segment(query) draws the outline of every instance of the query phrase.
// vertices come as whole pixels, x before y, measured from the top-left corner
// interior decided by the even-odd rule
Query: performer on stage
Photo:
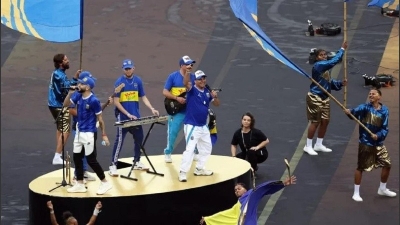
[[[380,185],[377,194],[385,196],[394,197],[398,194],[386,188],[386,184],[390,173],[391,163],[387,150],[383,143],[389,131],[388,129],[389,111],[387,107],[380,102],[381,96],[381,91],[377,89],[372,89],[369,93],[369,103],[362,104],[353,109],[346,109],[344,113],[353,115],[361,122],[373,133],[372,137],[365,129],[360,126],[359,129],[359,136],[358,159],[357,168],[355,171],[355,176],[354,180],[355,184],[354,189],[353,200],[360,202],[364,200],[360,196],[360,187],[363,171],[370,171],[375,168],[382,168]]]
[[[251,165],[251,166],[255,173],[258,169],[257,164],[264,162],[268,157],[268,152],[266,146],[269,142],[269,140],[264,133],[260,130],[255,128],[255,118],[251,113],[247,112],[242,116],[241,128],[236,131],[233,136],[231,143],[231,152],[233,157],[237,157],[248,161]],[[238,144],[241,149],[240,153],[236,154],[237,146]]]
[[[285,187],[292,184],[296,184],[296,177],[294,176],[289,177],[284,181],[270,181],[263,183],[259,185],[254,189],[247,190],[244,184],[240,183],[236,184],[234,190],[235,194],[238,198],[238,202],[231,208],[220,212],[210,216],[203,217],[200,221],[200,225],[204,224],[211,225],[218,225],[222,224],[227,225],[257,225],[257,208],[259,203],[263,197],[267,195],[271,195],[279,191]]]
[[[54,165],[58,165],[63,164],[62,153],[62,134],[64,139],[64,145],[69,137],[70,129],[70,115],[68,110],[62,108],[64,99],[67,94],[68,90],[70,86],[76,85],[80,70],[77,71],[73,79],[69,80],[65,72],[69,67],[69,60],[65,54],[57,54],[53,57],[53,61],[55,69],[52,74],[50,80],[49,84],[48,97],[48,106],[54,120],[56,120],[56,124],[57,128],[56,133],[56,140],[57,144],[55,154],[52,163]],[[64,113],[59,117],[61,111]]]
[[[77,128],[78,132],[75,136],[74,142],[73,157],[76,168],[77,181],[73,187],[67,189],[68,192],[75,193],[88,192],[83,182],[84,175],[83,166],[83,157],[86,155],[87,162],[97,175],[101,181],[100,186],[97,192],[98,195],[102,195],[112,188],[111,183],[107,181],[103,170],[96,158],[97,154],[95,147],[95,134],[97,131],[96,124],[97,120],[102,133],[102,138],[107,146],[110,144],[105,131],[105,124],[102,117],[102,112],[100,102],[94,95],[91,90],[95,87],[95,80],[89,77],[86,77],[79,81],[78,86],[80,95],[70,96],[76,91],[70,90],[64,102],[64,106],[68,107],[71,103],[77,105]]]
[[[184,76],[186,73],[190,73],[193,67],[193,64],[197,62],[193,60],[188,56],[183,56],[179,61],[180,69],[171,73],[166,80],[165,85],[163,91],[163,95],[167,98],[172,99],[177,101],[181,104],[186,104],[186,98],[178,96],[186,92],[186,88],[183,82]],[[174,145],[177,137],[182,126],[186,111],[185,106],[181,111],[174,115],[169,115],[167,135],[167,145],[164,151],[165,158],[165,162],[172,163],[171,155],[174,149]],[[191,82],[195,83],[194,82],[194,76],[195,75],[191,74]]]
[[[201,176],[209,176],[213,174],[213,172],[205,169],[206,162],[212,151],[212,146],[209,128],[208,129],[207,122],[209,103],[212,102],[214,106],[219,106],[220,102],[215,91],[210,91],[205,87],[206,83],[206,76],[204,72],[200,70],[195,72],[195,82],[194,86],[190,80],[190,74],[186,73],[184,77],[184,84],[187,89],[187,96],[186,100],[187,108],[184,120],[184,129],[186,144],[186,150],[183,152],[179,176],[179,181],[183,182],[187,182],[187,173],[191,166],[195,152],[194,151],[197,144],[199,155],[194,175]]]
[[[213,110],[210,107],[209,109],[209,119],[213,119],[213,121],[210,121],[208,125],[209,131],[210,131],[210,135],[212,147],[216,144],[217,140],[218,139],[217,134],[216,117],[211,116],[211,114],[215,115]],[[195,152],[194,161],[198,161],[199,153],[196,145],[195,150]],[[211,127],[210,124],[210,123],[212,123]]]
[[[69,110],[69,112],[72,116],[72,133],[74,137],[76,135],[77,115],[77,109],[75,105],[76,104],[71,104]],[[95,181],[95,177],[94,177],[88,173],[88,166],[86,158],[86,156],[84,156],[83,160],[84,180],[85,181]],[[90,77],[96,80],[91,74],[90,72],[86,71],[82,71],[79,76],[79,79],[82,80],[86,77]],[[105,103],[103,103],[102,108],[108,105],[113,103],[113,98],[109,97],[108,101]],[[97,133],[97,129],[95,133],[94,132],[94,137],[95,141],[94,146],[95,151],[96,151]],[[71,99],[75,95],[80,95],[79,91],[76,91],[72,94]],[[74,182],[76,182],[76,175],[77,171],[75,169],[74,174]],[[97,120],[96,124],[96,128],[100,127],[99,126],[99,122]],[[84,145],[83,147],[82,146],[84,152]],[[93,91],[92,92],[94,95]]]
[[[332,150],[323,145],[323,141],[330,119],[330,100],[327,94],[315,84],[311,83],[309,91],[306,98],[307,106],[307,116],[310,123],[308,130],[307,140],[303,151],[306,152],[310,155],[318,155],[317,151],[326,152],[331,152]],[[327,61],[327,55],[325,50],[320,49],[315,52],[316,61],[312,69],[312,78],[320,84],[325,89],[330,93],[332,90],[339,91],[342,87],[347,85],[347,80],[336,80],[331,78],[329,70],[333,68],[336,64],[340,62],[347,47],[347,42],[344,42],[341,48],[333,58]],[[313,149],[312,143],[314,135],[318,128],[318,134],[316,143]]]
[[[69,225],[77,225],[78,223],[77,219],[76,219],[70,211],[66,211],[63,213],[63,217],[64,221],[62,224]],[[99,200],[94,209],[93,214],[90,219],[88,223],[85,225],[94,225],[97,219],[98,214],[101,212],[102,204]],[[47,201],[47,206],[50,210],[50,216],[51,224],[54,225],[58,225],[55,215],[54,211],[54,207],[51,201]]]
[[[139,98],[141,98],[143,102],[151,111],[153,115],[159,116],[159,112],[153,108],[150,102],[146,96],[141,78],[134,74],[134,64],[132,60],[127,59],[122,62],[122,67],[124,74],[117,79],[115,83],[115,88],[124,82],[125,86],[121,90],[121,92],[117,93],[114,98],[115,112],[117,121],[130,120],[134,120],[140,118],[139,105]],[[132,135],[135,142],[134,145],[134,160],[137,162],[134,169],[139,170],[148,170],[148,167],[140,161],[141,151],[141,145],[143,142],[143,130],[142,126],[135,126],[126,128],[118,127],[117,132],[116,139],[114,144],[111,164],[109,168],[109,174],[112,176],[118,176],[117,165],[119,157],[125,137],[128,132]]]

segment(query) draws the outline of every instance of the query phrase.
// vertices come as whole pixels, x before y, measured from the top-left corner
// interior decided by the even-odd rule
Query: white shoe
[[[87,190],[84,184],[80,183],[75,183],[73,187],[72,185],[72,187],[67,189],[67,192],[72,193],[83,193],[87,192]]]
[[[100,184],[99,188],[97,192],[98,195],[102,195],[106,193],[106,192],[112,188],[112,184],[109,182],[108,181],[104,182],[101,181]]]
[[[78,178],[74,177],[71,183],[74,185],[79,182],[76,181],[78,180],[76,179]],[[85,180],[84,178],[83,183],[86,184],[87,182],[86,178]]]
[[[202,169],[198,169],[196,168],[194,172],[194,175],[199,176],[209,176],[213,175],[213,171]]]
[[[314,151],[328,152],[332,152],[332,149],[325,147],[327,146],[321,145],[316,145],[318,144],[314,145]]]
[[[306,147],[303,148],[304,152],[308,153],[310,155],[318,155],[318,153],[314,151],[315,150],[311,147],[304,146]]]
[[[196,153],[193,159],[194,161],[198,161],[199,159],[199,155],[197,154]]]
[[[114,177],[118,177],[119,174],[118,173],[116,165],[113,165],[109,166],[109,175]]]
[[[361,195],[354,195],[353,194],[352,199],[357,202],[361,202],[364,200],[359,196]]]
[[[55,165],[62,165],[64,162],[65,166],[66,164],[65,160],[63,163],[63,159],[61,157],[55,156],[53,159],[52,164]]]
[[[171,154],[165,154],[164,157],[166,163],[172,163],[172,159]]]
[[[391,191],[388,189],[387,188],[383,190],[380,188],[379,187],[377,194],[378,192],[378,195],[386,196],[391,197],[396,197],[397,195],[395,192]]]
[[[149,170],[149,167],[148,167],[139,161],[139,162],[136,163],[134,167],[135,170]]]
[[[86,171],[84,173],[84,180],[90,181],[94,181],[97,179],[95,177],[90,174]]]
[[[186,182],[187,181],[187,177],[185,172],[180,172],[179,175],[179,181],[182,182]]]

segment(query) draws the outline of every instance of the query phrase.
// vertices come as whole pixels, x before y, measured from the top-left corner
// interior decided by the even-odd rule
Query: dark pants
[[[88,164],[97,175],[100,180],[106,179],[105,178],[105,176],[104,171],[100,165],[97,160],[97,152],[96,145],[97,137],[97,133],[98,132],[94,133],[94,147],[93,152],[89,155],[86,156],[86,159]],[[83,163],[83,158],[85,157],[85,151],[83,147],[81,153],[75,153],[73,154],[73,158],[74,160],[77,180],[83,180],[84,176]]]
[[[257,171],[258,169],[257,163],[258,164],[259,164],[265,161],[268,157],[268,151],[266,150],[264,150],[262,155],[258,154],[257,155],[257,151],[249,150],[246,152],[241,152],[236,155],[237,158],[242,158],[240,159],[247,160],[250,164],[254,171]],[[262,150],[257,150],[260,151]]]
[[[133,126],[135,127],[131,127],[123,128],[119,127],[117,128],[117,132],[116,139],[114,145],[112,157],[112,165],[117,165],[119,157],[119,155],[122,149],[125,137],[128,132],[133,135],[134,143],[134,160],[138,162],[139,160],[140,162],[141,150],[141,146],[143,142],[144,135],[142,126]]]

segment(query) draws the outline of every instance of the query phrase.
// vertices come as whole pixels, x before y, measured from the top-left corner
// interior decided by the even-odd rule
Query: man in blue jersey
[[[310,155],[318,155],[317,151],[325,152],[329,152],[333,151],[322,144],[330,119],[330,100],[328,95],[315,84],[311,83],[309,91],[306,98],[307,106],[307,116],[310,123],[308,128],[308,132],[306,144],[303,150]],[[331,78],[329,70],[333,68],[336,64],[340,62],[347,47],[347,42],[344,42],[341,48],[333,58],[327,61],[327,55],[325,50],[320,49],[315,51],[316,61],[312,69],[312,78],[321,85],[324,89],[330,93],[332,90],[339,91],[343,86],[347,85],[347,80],[336,80]],[[312,144],[313,138],[317,129],[318,129],[318,134],[316,143],[313,148]]]
[[[186,102],[187,106],[186,113],[184,120],[184,129],[186,144],[186,149],[183,153],[179,176],[179,181],[183,182],[187,182],[187,173],[191,166],[195,152],[196,144],[199,153],[194,175],[201,176],[209,176],[213,174],[213,172],[205,169],[206,162],[212,151],[212,146],[209,127],[208,129],[207,123],[209,104],[211,101],[214,106],[219,106],[220,102],[215,91],[210,91],[205,87],[206,83],[206,76],[204,72],[200,70],[195,72],[195,80],[194,86],[190,80],[190,74],[186,73],[184,77],[184,84],[187,90],[187,95]]]
[[[72,132],[73,136],[75,136],[77,129],[77,119],[78,121],[77,113],[77,109],[75,105],[76,104],[71,104],[69,108],[69,112],[72,116]],[[83,159],[84,180],[85,182],[88,181],[94,181],[96,177],[94,177],[88,173],[88,166],[87,161],[85,155]],[[79,80],[83,80],[85,77],[89,77],[95,80],[96,80],[89,71],[82,71],[79,75]],[[110,96],[107,102],[102,104],[102,109],[104,109],[107,105],[112,104],[113,99]],[[71,98],[75,97],[74,96],[74,95],[78,95],[81,93],[77,90],[72,94]],[[96,150],[97,132],[95,132],[95,133],[95,143],[94,147]],[[76,175],[77,171],[75,169],[74,178],[74,183],[76,180]],[[96,127],[97,128],[99,127],[99,123],[97,120]],[[92,92],[94,95],[93,91]]]
[[[353,200],[359,202],[363,201],[359,193],[363,170],[368,172],[375,168],[382,168],[381,175],[381,181],[377,193],[382,196],[395,197],[396,193],[386,188],[386,184],[390,173],[391,165],[391,161],[386,148],[383,143],[387,136],[389,131],[388,127],[389,115],[389,111],[386,106],[379,102],[382,94],[380,90],[376,89],[372,89],[369,93],[369,103],[362,104],[353,109],[346,109],[345,112],[347,115],[352,114],[365,126],[374,134],[370,135],[363,127],[359,126],[359,136],[358,159],[357,168],[355,171]]]
[[[124,86],[121,90],[121,92],[117,93],[114,98],[114,102],[116,113],[117,121],[130,120],[134,120],[140,118],[139,105],[139,98],[141,98],[144,104],[151,110],[152,114],[158,116],[159,112],[153,108],[150,102],[146,96],[141,78],[134,74],[134,64],[132,60],[127,59],[122,62],[122,67],[124,74],[117,79],[115,83],[115,88],[124,82]],[[134,143],[134,161],[136,161],[134,169],[141,170],[148,170],[149,168],[140,161],[141,151],[141,145],[143,142],[143,130],[142,126],[135,126],[126,128],[118,127],[116,138],[114,145],[111,164],[109,168],[109,174],[112,176],[118,176],[117,165],[119,157],[125,137],[128,132],[133,135]]]
[[[166,80],[165,85],[163,90],[163,94],[166,98],[178,101],[181,104],[186,104],[186,99],[180,95],[186,92],[186,88],[183,82],[185,74],[191,72],[193,65],[196,61],[192,60],[188,55],[182,57],[179,62],[180,69],[171,73]],[[174,149],[174,145],[177,137],[182,126],[186,111],[186,107],[183,107],[180,112],[174,115],[169,115],[167,134],[167,146],[164,150],[165,162],[169,163],[173,162],[172,161],[171,155]],[[191,82],[194,82],[194,76],[195,75],[191,74]]]
[[[73,193],[81,193],[88,192],[83,182],[84,182],[83,157],[86,156],[87,162],[101,181],[97,194],[102,195],[112,188],[111,183],[107,181],[103,170],[96,158],[97,154],[95,146],[95,134],[97,130],[96,124],[97,120],[102,133],[102,138],[106,145],[110,145],[108,138],[105,131],[105,124],[102,117],[102,111],[100,102],[94,95],[91,90],[95,87],[95,81],[90,77],[85,77],[81,80],[79,80],[78,87],[80,94],[71,96],[75,91],[73,90],[69,91],[64,102],[64,106],[68,107],[71,103],[76,105],[77,109],[77,132],[74,139],[73,157],[76,168],[77,181],[73,187],[67,189],[68,192]]]
[[[64,140],[64,145],[69,137],[70,129],[70,115],[67,109],[63,108],[63,102],[66,95],[70,86],[76,85],[80,70],[77,71],[73,79],[68,79],[68,78],[65,72],[69,67],[69,60],[65,54],[57,54],[53,57],[53,61],[55,69],[52,74],[50,79],[48,93],[48,106],[51,113],[56,123],[57,128],[56,133],[56,138],[57,142],[55,154],[52,163],[54,165],[58,165],[63,164],[62,153],[62,137]],[[61,111],[63,112],[59,117]]]

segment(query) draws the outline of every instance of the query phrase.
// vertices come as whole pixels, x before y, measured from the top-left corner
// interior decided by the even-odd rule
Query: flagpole
[[[310,80],[320,88],[323,92],[329,96],[329,98],[336,102],[343,110],[344,110],[348,109],[342,104],[330,93],[322,86],[316,81],[311,77],[309,77]],[[373,134],[368,128],[357,119],[354,115],[350,114],[348,115],[355,121],[363,128],[372,136]]]
[[[81,0],[80,3],[80,65],[79,67],[81,71],[82,69],[82,64],[83,58],[82,60],[83,50],[83,35],[84,17],[84,0]]]
[[[347,41],[347,1],[344,1],[344,36],[344,41]],[[345,51],[344,54],[343,58],[344,68],[344,79],[347,80],[347,51]],[[346,108],[347,102],[347,86],[348,85],[344,86],[344,100],[343,104]]]

